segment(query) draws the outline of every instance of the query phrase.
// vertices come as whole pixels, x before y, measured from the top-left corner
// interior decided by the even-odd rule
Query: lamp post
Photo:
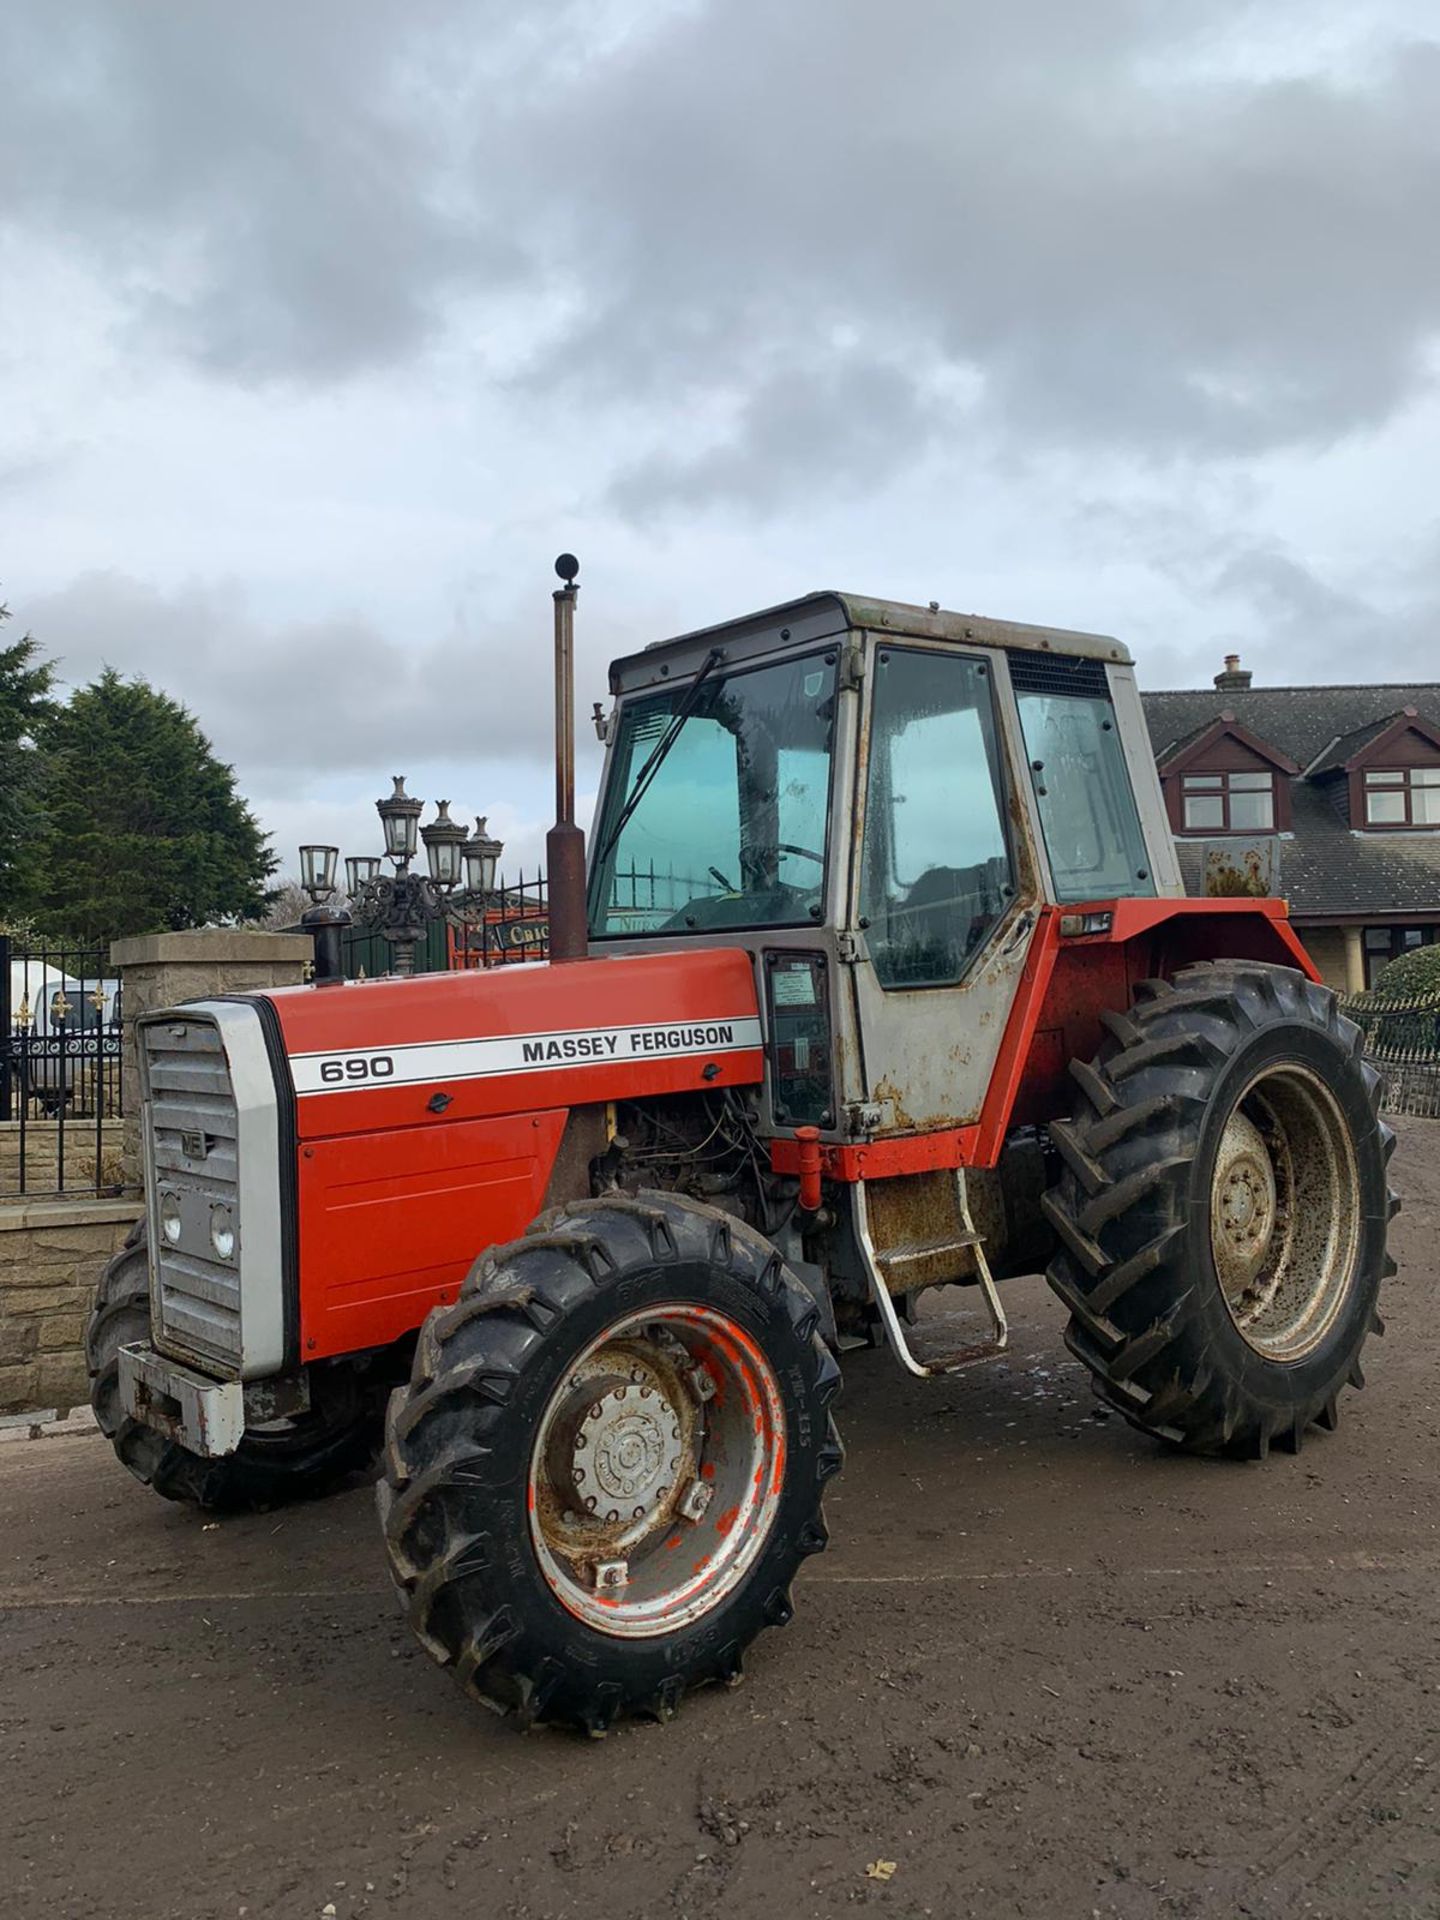
[[[314,951],[314,979],[321,984],[334,984],[343,981],[342,932],[350,923],[349,912],[328,904],[334,891],[338,849],[330,845],[306,844],[299,849],[301,884],[313,904],[302,916],[301,925],[311,934]]]
[[[406,793],[404,776],[394,776],[394,791],[376,804],[383,828],[385,852],[396,870],[387,876],[378,857],[347,857],[346,866],[356,923],[382,936],[392,946],[395,973],[406,976],[413,974],[415,949],[430,924],[441,919],[459,919],[484,908],[494,890],[496,865],[504,847],[485,832],[485,819],[479,819],[473,835],[449,814],[449,801],[439,800],[435,819],[420,827],[424,802]],[[426,871],[410,871],[421,842],[425,847]]]
[[[494,893],[498,859],[503,850],[503,843],[488,834],[486,816],[478,816],[475,833],[465,844],[463,853],[467,894],[479,900],[484,900]]]

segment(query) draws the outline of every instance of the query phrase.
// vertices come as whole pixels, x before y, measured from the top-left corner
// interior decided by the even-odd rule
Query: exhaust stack
[[[579,562],[573,554],[563,553],[555,561],[555,571],[564,584],[554,592],[556,820],[546,839],[549,933],[549,958],[552,964],[584,960],[588,953],[584,834],[574,820],[575,759],[574,730],[574,618]]]

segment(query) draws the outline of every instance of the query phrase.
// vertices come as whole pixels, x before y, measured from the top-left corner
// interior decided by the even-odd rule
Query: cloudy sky
[[[303,837],[374,848],[373,799],[404,769],[413,791],[492,818],[515,857],[534,860],[548,813],[550,560],[564,546],[582,556],[579,699],[587,714],[611,653],[824,585],[1120,634],[1149,686],[1203,684],[1233,649],[1267,682],[1439,675],[1440,18],[1432,0],[886,0],[153,0],[7,0],[0,29],[0,591],[73,681],[109,663],[182,697],[236,770],[288,868]]]

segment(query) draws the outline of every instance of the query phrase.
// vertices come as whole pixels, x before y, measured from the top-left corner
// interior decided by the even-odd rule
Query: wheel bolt
[[[696,1401],[702,1404],[713,1398],[716,1392],[716,1384],[709,1372],[701,1365],[697,1364],[685,1373],[685,1382]]]
[[[678,1512],[680,1516],[693,1522],[697,1522],[703,1517],[712,1499],[712,1488],[698,1478],[693,1480],[679,1504]]]

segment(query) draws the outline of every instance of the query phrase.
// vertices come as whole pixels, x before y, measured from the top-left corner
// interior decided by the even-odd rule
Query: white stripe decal
[[[402,1044],[290,1056],[290,1064],[297,1095],[326,1094],[369,1087],[434,1083],[659,1058],[709,1057],[760,1048],[760,1020],[750,1017],[613,1028],[590,1028],[480,1039]]]

